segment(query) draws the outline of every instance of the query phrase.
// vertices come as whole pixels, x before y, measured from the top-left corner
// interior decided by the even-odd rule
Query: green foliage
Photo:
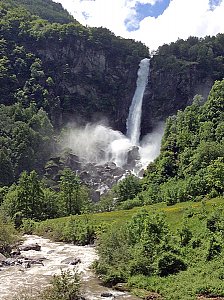
[[[223,93],[224,87],[224,80],[220,81],[216,81],[212,89],[206,102],[202,105],[200,96],[196,96],[192,105],[186,108],[183,112],[179,111],[175,117],[171,117],[167,121],[161,149],[161,153],[154,163],[150,164],[146,172],[143,181],[144,193],[141,194],[144,199],[148,194],[152,200],[147,199],[143,202],[156,202],[156,200],[150,192],[152,189],[157,190],[157,201],[164,201],[169,205],[189,200],[199,201],[204,195],[211,198],[223,194],[224,190],[223,164],[224,150],[223,138],[221,132],[222,124],[224,117],[224,97]]]
[[[183,67],[181,69],[179,66],[180,73],[187,66],[196,66],[198,69],[201,75],[208,75],[215,79],[222,79],[223,70],[223,59],[224,59],[222,50],[224,46],[223,39],[223,34],[219,33],[216,37],[207,36],[204,38],[190,37],[186,40],[178,39],[178,41],[170,43],[169,45],[165,44],[159,47],[155,54],[156,54],[156,63],[161,64],[163,69],[167,69],[178,68],[178,65]]]
[[[124,179],[117,184],[114,188],[114,191],[118,202],[122,202],[124,201],[133,199],[141,190],[141,186],[140,181],[137,177],[133,175],[130,175]]]
[[[19,181],[17,189],[17,201],[15,209],[15,212],[20,211],[25,218],[39,218],[39,215],[40,217],[42,211],[43,193],[37,173],[33,170],[29,175],[25,172],[22,173],[19,179]]]
[[[12,185],[4,194],[3,200],[0,208],[3,214],[12,218],[14,222],[16,228],[21,226],[23,222],[23,218],[28,219],[32,219],[39,220],[59,216],[64,214],[59,198],[56,193],[47,188],[45,189],[36,172],[32,171],[29,175],[25,170],[19,178],[18,185]]]
[[[23,108],[22,104],[18,103],[11,106],[0,105],[0,134],[1,132],[0,143],[1,147],[0,154],[0,186],[11,184],[15,179],[17,179],[21,172],[25,170],[30,171],[34,169],[38,171],[42,171],[43,166],[50,155],[52,151],[54,142],[53,141],[53,128],[46,113],[42,109],[38,110],[33,102],[27,108]]]
[[[64,201],[66,209],[66,215],[77,214],[79,214],[89,209],[89,199],[87,190],[81,185],[81,182],[79,178],[71,169],[67,168],[61,173],[60,182],[60,189],[62,193],[61,194],[62,198]]]
[[[115,198],[115,196],[113,192],[111,191],[101,196],[100,201],[97,202],[94,206],[94,211],[101,212],[105,211],[109,212],[115,209],[115,202],[116,202],[114,198]]]
[[[172,253],[165,253],[159,258],[158,263],[158,274],[161,276],[166,276],[170,274],[174,274],[187,269],[187,267],[183,260],[179,257],[176,255]]]
[[[76,300],[81,299],[80,284],[80,279],[77,273],[72,273],[69,271],[61,271],[61,275],[54,275],[54,276],[51,282],[51,286],[42,293],[41,298],[47,300]]]
[[[141,58],[148,56],[148,48],[141,43],[133,40],[117,37],[106,28],[87,28],[76,21],[62,8],[61,4],[48,0],[11,0],[7,1],[1,0],[0,5],[1,16],[0,27],[0,103],[9,105],[18,101],[27,107],[32,100],[37,104],[38,109],[42,107],[47,111],[54,126],[61,127],[62,123],[62,111],[71,114],[75,111],[90,120],[93,111],[106,115],[113,115],[119,100],[124,96],[126,92],[121,83],[125,78],[124,70],[135,69]],[[77,74],[75,66],[78,62],[73,57],[83,57],[88,52],[97,57],[99,63],[91,63],[91,67],[87,64],[81,64]],[[84,88],[71,89],[72,86],[85,86]],[[104,66],[106,62],[111,67],[107,70]],[[108,113],[108,106],[112,107]]]
[[[137,214],[133,216],[131,220],[123,227],[113,226],[101,236],[98,251],[100,256],[100,260],[96,266],[97,272],[102,273],[106,283],[114,284],[115,282],[114,276],[118,272],[120,277],[124,279],[137,274],[143,274],[149,276],[157,273],[164,276],[178,272],[181,270],[186,269],[186,264],[184,263],[182,258],[177,255],[178,251],[174,245],[168,228],[163,216],[155,214],[150,215],[144,209]]]
[[[62,23],[66,23],[74,21],[73,17],[64,9],[63,9],[62,5],[58,3],[54,3],[53,1],[47,0],[10,0],[6,2],[8,2],[13,4],[20,5],[24,7],[32,13],[32,14],[37,15],[44,19],[48,20],[50,22]]]
[[[51,220],[47,220],[40,223],[35,223],[32,229],[32,232],[37,234],[44,235],[56,241],[63,241],[81,245],[93,244],[95,239],[98,226],[91,221],[86,215],[83,215],[82,219],[77,216],[71,216],[63,220],[59,219]]]
[[[151,209],[147,206],[147,210],[138,210],[138,213],[124,223],[113,223],[100,238],[98,248],[100,259],[96,265],[96,269],[102,276],[106,283],[114,284],[126,281],[128,282],[128,286],[134,289],[145,289],[150,292],[154,291],[160,294],[165,299],[182,299],[187,300],[194,299],[199,295],[212,295],[221,297],[224,293],[223,276],[224,241],[223,228],[223,204],[222,199],[216,206],[208,205],[211,201],[201,204],[184,203],[171,207],[164,208],[170,228],[164,220],[164,216],[153,213],[153,210],[160,210],[158,204],[154,205]],[[185,211],[183,207],[188,208]]]
[[[13,224],[11,222],[4,220],[4,219],[1,214],[0,217],[0,253],[7,254],[9,253],[12,245],[19,239],[19,235],[14,228]]]

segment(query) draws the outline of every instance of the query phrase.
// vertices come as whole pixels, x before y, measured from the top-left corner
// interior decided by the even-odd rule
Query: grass
[[[63,231],[71,220],[71,218],[80,222],[87,224],[92,224],[96,228],[103,228],[108,225],[116,223],[121,224],[131,219],[134,214],[135,214],[143,208],[152,213],[155,212],[159,212],[164,214],[169,225],[172,230],[176,230],[182,221],[183,214],[188,211],[193,210],[194,212],[198,212],[202,210],[209,211],[213,210],[214,206],[218,206],[224,207],[224,197],[220,197],[209,200],[205,200],[202,202],[184,202],[175,204],[171,206],[167,206],[166,203],[159,203],[142,207],[136,207],[132,209],[128,210],[124,210],[108,212],[97,213],[87,214],[76,216],[45,220],[37,224],[35,232],[42,235],[47,235],[57,240],[62,240],[60,236],[60,231]],[[57,233],[54,237],[53,233]]]

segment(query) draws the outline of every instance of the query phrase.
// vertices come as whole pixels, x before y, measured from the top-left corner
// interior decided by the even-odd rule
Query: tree
[[[33,218],[37,219],[41,219],[42,217],[42,212],[43,194],[43,190],[41,186],[41,183],[36,172],[32,171],[29,175],[25,170],[21,175],[19,181],[17,189],[18,190],[17,201],[17,211],[22,212],[23,217],[33,219]]]
[[[67,168],[62,172],[62,174],[60,180],[60,188],[62,192],[63,198],[65,202],[66,206],[66,210],[67,214],[80,214],[82,205],[80,197],[79,198],[80,190],[81,185],[79,177],[75,175],[75,174],[71,169]]]
[[[124,179],[117,184],[114,189],[114,190],[119,202],[121,201],[125,201],[129,199],[133,199],[141,190],[141,184],[139,178],[133,175],[130,175]]]
[[[0,148],[0,186],[8,185],[12,183],[14,179],[14,173],[12,163],[10,158],[5,147],[4,146],[1,150]]]

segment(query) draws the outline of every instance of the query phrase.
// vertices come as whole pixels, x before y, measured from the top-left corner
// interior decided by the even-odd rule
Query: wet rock
[[[19,249],[12,249],[11,253],[9,254],[12,256],[19,256],[21,253]]]
[[[79,258],[68,258],[60,262],[63,263],[71,265],[78,265],[76,264],[81,263],[81,259]]]
[[[136,160],[140,160],[139,148],[138,146],[134,146],[128,151],[127,158],[127,162],[128,164],[131,163]]]
[[[75,265],[82,262],[81,261],[79,258],[75,259],[74,261],[70,262],[71,265]]]
[[[16,263],[16,259],[12,258],[7,258],[3,263],[4,266],[14,266]]]
[[[101,297],[113,297],[113,294],[108,292],[103,292],[102,294],[101,292]]]
[[[127,292],[130,290],[127,285],[126,283],[117,283],[114,287],[113,285],[113,289],[118,290],[116,291]]]
[[[43,260],[47,258],[18,258],[20,259],[16,259],[16,264],[22,265],[23,266],[27,268],[30,267],[35,264],[42,265],[43,267],[44,263],[43,265]]]
[[[98,202],[100,199],[100,191],[92,189],[90,191],[90,196],[93,202]]]
[[[141,169],[138,173],[138,177],[142,178],[144,175],[144,169]]]
[[[55,250],[51,250],[47,252],[47,254],[51,254],[55,252]]]
[[[65,166],[69,167],[74,170],[81,170],[82,168],[81,162],[79,161],[79,157],[77,155],[70,153],[69,153],[67,157],[66,157],[64,162]]]
[[[25,262],[21,265],[25,268],[31,268],[31,264],[28,260],[28,262]]]
[[[21,251],[28,251],[30,250],[39,251],[41,250],[41,246],[36,243],[35,244],[31,244],[25,245],[20,246],[19,249]]]
[[[135,168],[139,161],[140,160],[139,147],[135,146],[134,146],[128,151],[127,156],[127,162],[125,166],[123,167],[128,170],[133,170]]]

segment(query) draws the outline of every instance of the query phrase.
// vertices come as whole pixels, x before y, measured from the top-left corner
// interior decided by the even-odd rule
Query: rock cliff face
[[[82,123],[88,121],[96,122],[102,119],[106,119],[109,125],[124,132],[126,129],[126,120],[130,104],[135,90],[135,86],[139,60],[145,57],[140,54],[128,61],[130,57],[127,53],[123,55],[119,48],[112,49],[105,47],[99,47],[79,39],[73,37],[68,40],[50,42],[49,40],[36,44],[36,55],[41,58],[46,76],[51,76],[55,84],[54,91],[55,96],[59,97],[63,123],[70,122],[75,122]]]
[[[109,125],[125,133],[126,131],[126,121],[136,85],[137,73],[139,62],[144,57],[140,55],[133,57],[130,62],[128,55],[120,53],[118,48],[99,47],[80,40],[72,38],[64,43],[59,41],[52,43],[46,41],[38,45],[36,50],[43,63],[47,75],[52,77],[55,83],[55,94],[60,98],[63,123],[72,122],[84,122],[88,121],[93,122],[103,119],[107,120]],[[161,61],[161,57],[154,56],[151,60],[151,65],[149,77],[149,82],[145,92],[143,103],[142,125],[141,126],[143,135],[151,131],[159,121],[164,121],[169,116],[175,114],[178,110],[183,109],[192,102],[194,95],[201,94],[206,98],[214,81],[209,75],[202,74],[197,62],[192,62],[180,61],[176,64],[170,65]]]
[[[149,82],[144,95],[142,119],[142,134],[150,132],[157,123],[165,120],[169,116],[173,115],[179,110],[181,110],[192,103],[193,97],[197,94],[199,94],[206,98],[214,82],[214,80],[209,76],[202,76],[197,63],[187,63],[180,62],[178,68],[175,66],[167,66],[162,68],[157,65],[157,56],[151,59],[151,68],[149,76]]]

